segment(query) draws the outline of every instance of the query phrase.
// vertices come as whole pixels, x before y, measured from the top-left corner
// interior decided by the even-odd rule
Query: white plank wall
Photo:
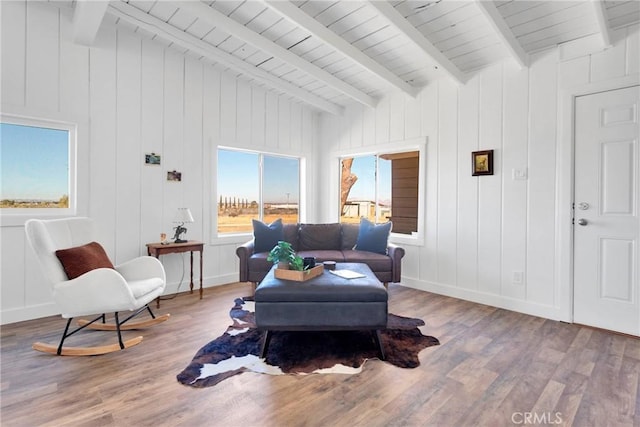
[[[557,112],[557,66],[556,51],[551,51],[536,57],[530,71],[529,89],[530,93],[529,113],[528,158],[529,173],[528,188],[527,258],[526,263],[527,268],[526,293],[527,300],[538,304],[553,305],[555,256],[555,168]]]
[[[570,283],[558,283],[556,216],[559,178],[556,174],[559,126],[559,102],[565,90],[578,85],[604,82],[638,72],[638,25],[615,31],[614,46],[604,51],[588,51],[580,40],[532,55],[530,68],[520,70],[508,61],[477,72],[466,85],[458,86],[443,78],[424,87],[416,100],[396,94],[383,97],[374,111],[357,106],[349,108],[344,118],[323,114],[320,121],[321,142],[325,150],[336,152],[365,149],[392,149],[397,142],[418,136],[427,137],[425,239],[423,246],[403,244],[407,252],[403,262],[403,284],[422,289],[561,320],[564,315],[557,298]],[[494,176],[471,177],[471,151],[494,148]],[[513,168],[524,169],[528,174],[528,180],[513,180]],[[335,220],[336,214],[326,207],[319,215],[321,221]],[[523,273],[522,283],[514,283],[514,273]],[[322,197],[331,197],[327,189]]]
[[[528,163],[528,120],[527,107],[529,103],[529,96],[528,85],[529,69],[518,70],[514,69],[504,73],[503,92],[504,111],[510,111],[509,119],[503,123],[503,132],[501,156],[502,169],[506,171],[502,176],[502,219],[500,236],[511,236],[502,240],[500,295],[519,300],[525,299],[525,288],[523,284],[513,284],[513,273],[515,266],[526,266],[526,245],[522,243],[527,241],[527,181],[512,179],[509,168],[526,168]]]
[[[126,29],[104,24],[91,48],[72,43],[71,10],[42,2],[2,2],[2,112],[86,123],[86,132],[78,142],[82,162],[79,178],[86,186],[86,200],[81,201],[84,211],[98,223],[98,239],[116,264],[146,253],[145,243],[158,241],[161,232],[173,235],[172,220],[178,207],[190,207],[196,222],[188,225],[187,238],[205,241],[204,279],[205,287],[237,281],[237,241],[223,242],[213,240],[212,220],[215,203],[215,146],[221,145],[308,157],[308,185],[314,185],[315,168],[311,160],[318,132],[316,112],[283,96],[270,92],[157,42]],[[47,285],[24,238],[23,225],[3,223],[0,232],[0,243],[2,267],[0,274],[1,322],[8,323],[57,313]],[[165,255],[162,260],[167,270],[168,293],[174,293],[184,275],[181,291],[188,286],[189,256]],[[153,152],[162,155],[162,166],[144,166],[144,154]],[[166,173],[171,170],[182,171],[182,182],[167,182]],[[196,254],[196,280],[198,275]]]
[[[116,264],[146,252],[145,243],[158,240],[161,231],[171,235],[176,207],[189,207],[197,222],[188,226],[187,238],[206,241],[204,269],[205,287],[237,280],[236,247],[239,241],[215,241],[213,225],[215,204],[215,148],[220,145],[306,157],[304,221],[335,221],[335,196],[325,173],[330,152],[394,146],[396,142],[417,137],[427,137],[425,237],[423,246],[404,245],[403,284],[427,290],[553,318],[560,318],[558,295],[565,295],[557,264],[558,160],[560,120],[559,100],[565,90],[581,84],[605,82],[640,72],[638,24],[612,32],[613,47],[595,52],[590,36],[532,55],[530,68],[519,70],[509,61],[476,72],[465,86],[443,78],[424,87],[416,99],[396,92],[381,98],[375,110],[354,104],[340,117],[323,114],[209,64],[123,27],[116,29],[107,18],[91,48],[72,43],[71,10],[68,6],[28,1],[1,2],[2,112],[81,123],[79,146],[80,211],[96,219],[99,239]],[[24,239],[23,226],[3,222],[0,231],[0,324],[55,314],[47,286]],[[471,150],[495,149],[495,176],[471,177]],[[167,294],[175,291],[188,267],[188,258],[171,255],[163,258],[169,283]],[[162,156],[162,166],[144,166],[144,154],[154,152]],[[512,180],[511,172],[515,167],[527,171],[528,180]],[[182,171],[182,182],[166,182],[168,170]],[[522,284],[513,283],[514,273],[523,272]]]

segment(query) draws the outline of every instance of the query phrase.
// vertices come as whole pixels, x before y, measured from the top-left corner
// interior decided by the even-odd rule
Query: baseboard
[[[211,276],[203,278],[203,288],[213,287],[238,281],[238,273],[232,273],[230,274],[215,276]],[[183,281],[181,285],[179,282],[169,283],[168,282],[163,295],[170,295],[190,290],[190,286],[188,281]],[[194,278],[194,291],[199,290],[199,279]]]
[[[556,320],[570,322],[559,308],[515,299],[498,295],[489,294],[473,290],[457,288],[453,286],[403,277],[401,283],[402,285],[416,289],[487,305],[535,316]],[[2,325],[40,318],[60,314],[57,308],[52,302],[38,305],[4,310],[0,314],[0,324]],[[202,287],[207,288],[239,281],[236,273],[223,275],[204,277]],[[168,283],[163,295],[169,295],[189,290],[189,284],[184,282],[178,290],[179,282]],[[199,289],[199,280],[194,286],[194,290]]]
[[[60,314],[59,310],[53,302],[31,306],[3,310],[0,314],[0,324],[2,325],[46,317]]]
[[[51,316],[59,315],[60,311],[54,303],[52,302],[42,304],[24,307],[2,310],[0,313],[0,325],[8,324]],[[238,281],[238,273],[233,273],[224,275],[205,277],[203,280],[203,288],[213,287]],[[169,295],[181,292],[189,291],[189,281],[183,282],[179,289],[180,282],[168,283],[163,294],[164,295]],[[199,289],[199,279],[194,279],[194,292]]]
[[[444,284],[402,277],[401,284],[408,287],[433,293],[482,304],[535,316],[553,320],[571,322],[559,307],[544,305],[516,299],[499,295],[490,294],[474,290],[460,288]]]

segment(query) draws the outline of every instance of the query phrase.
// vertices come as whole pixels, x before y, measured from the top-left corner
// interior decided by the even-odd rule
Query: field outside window
[[[0,175],[1,179],[0,192],[0,207],[3,213],[18,214],[33,214],[50,212],[63,213],[71,213],[75,204],[74,186],[75,174],[73,156],[74,156],[75,126],[73,125],[13,117],[3,116],[0,125]]]
[[[300,175],[300,159],[294,157],[278,156],[269,154],[219,148],[218,152],[217,203],[217,227],[218,235],[248,233],[253,231],[252,220],[255,219],[269,224],[280,217],[284,223],[297,223],[299,219]]]

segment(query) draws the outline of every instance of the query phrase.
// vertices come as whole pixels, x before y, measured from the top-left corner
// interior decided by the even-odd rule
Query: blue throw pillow
[[[354,249],[362,251],[368,251],[385,255],[387,254],[387,250],[388,240],[392,226],[392,222],[390,221],[383,224],[377,225],[363,217],[361,220],[357,240]]]
[[[281,219],[278,219],[268,225],[267,225],[260,221],[253,219],[254,238],[254,253],[269,252],[273,247],[277,245],[278,241],[284,240],[283,225]]]

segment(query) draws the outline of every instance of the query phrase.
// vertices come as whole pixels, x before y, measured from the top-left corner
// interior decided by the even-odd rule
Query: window
[[[74,213],[75,209],[75,147],[76,125],[3,115],[0,124],[0,207],[5,214]]]
[[[217,189],[218,195],[217,210],[218,214],[217,223],[218,235],[253,232],[252,219],[257,219],[269,223],[279,218],[285,223],[297,223],[299,219],[300,175],[300,159],[297,158],[223,148],[219,148],[217,154]]]
[[[340,222],[357,223],[363,216],[376,224],[393,220],[393,233],[412,235],[418,231],[419,215],[419,200],[420,151],[408,151],[396,153],[384,153],[345,157],[341,157],[340,190]]]

